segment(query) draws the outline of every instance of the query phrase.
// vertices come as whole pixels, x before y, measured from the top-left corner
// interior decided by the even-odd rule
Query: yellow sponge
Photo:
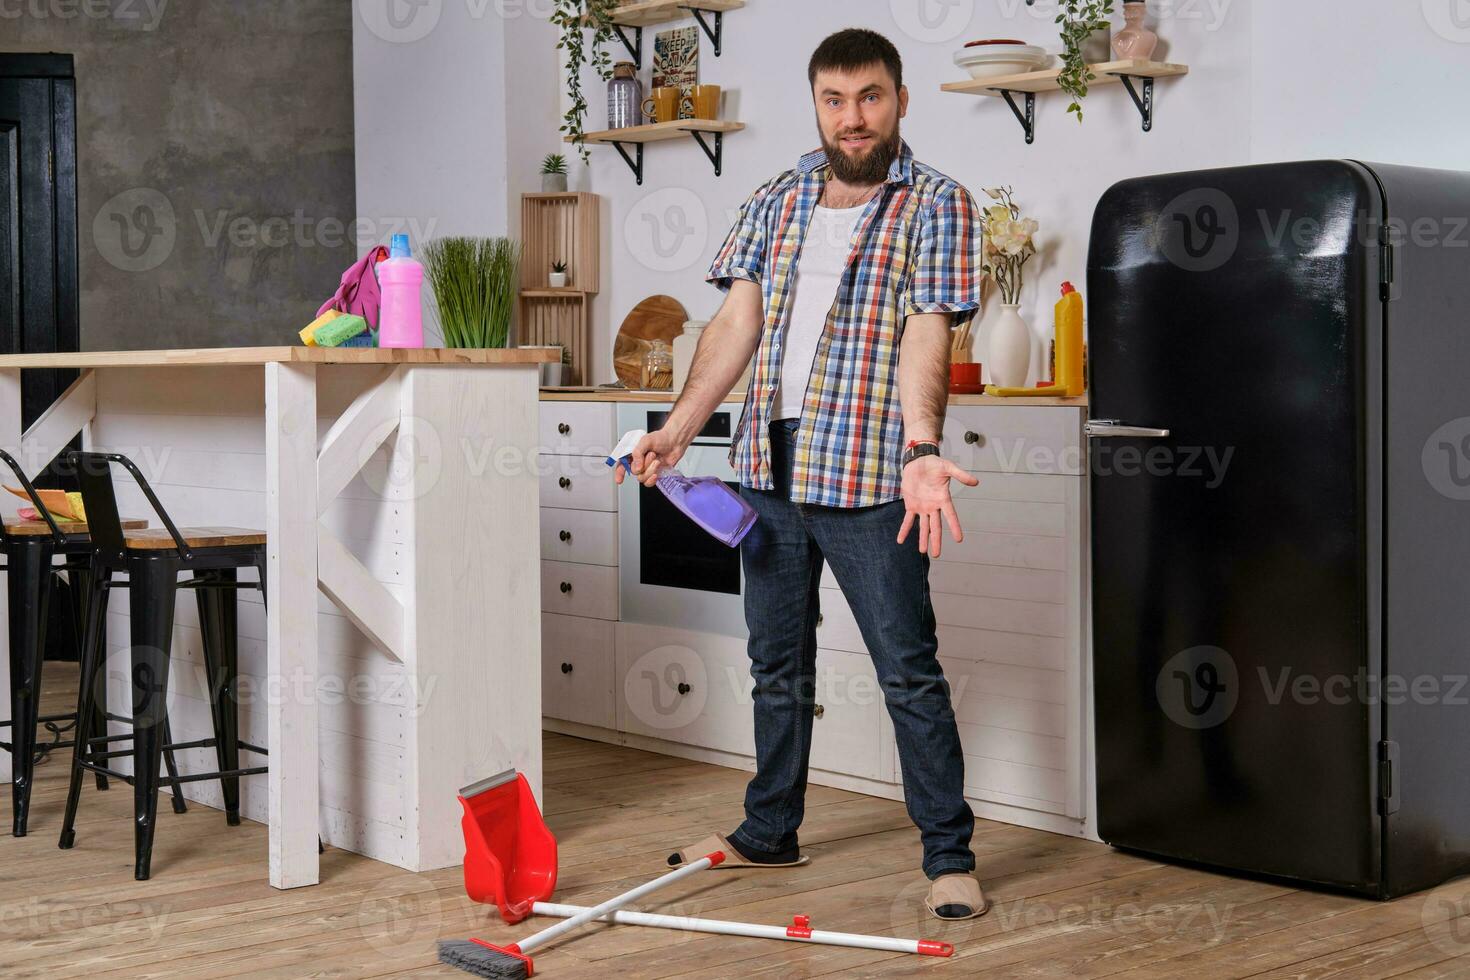
[[[306,346],[318,346],[314,337],[316,330],[341,315],[340,311],[334,310],[328,310],[300,332],[300,338]]]

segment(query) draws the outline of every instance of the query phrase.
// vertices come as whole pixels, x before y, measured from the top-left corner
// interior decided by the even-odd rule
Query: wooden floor
[[[805,868],[764,872],[712,871],[675,886],[641,906],[683,914],[777,923],[804,912],[817,928],[943,939],[958,946],[952,960],[616,926],[595,926],[536,955],[537,974],[552,978],[886,977],[925,973],[959,977],[1426,978],[1470,976],[1470,879],[1386,904],[1162,865],[1087,842],[985,821],[978,825],[973,848],[994,908],[981,920],[943,925],[922,915],[918,840],[900,804],[813,786],[802,841],[813,862]],[[61,760],[40,767],[29,838],[0,837],[0,975],[7,977],[288,977],[465,976],[435,964],[435,939],[477,936],[508,942],[540,926],[507,928],[465,898],[457,868],[418,876],[335,849],[324,854],[320,886],[278,893],[266,884],[266,832],[258,823],[228,829],[221,813],[196,804],[179,816],[162,804],[151,882],[133,882],[129,787],[99,793],[87,782],[74,851],[55,847],[65,787]],[[744,773],[560,736],[546,736],[547,820],[561,843],[558,900],[588,905],[659,873],[670,847],[739,821]],[[73,689],[65,668],[48,667],[48,710]],[[8,828],[9,786],[0,796]]]

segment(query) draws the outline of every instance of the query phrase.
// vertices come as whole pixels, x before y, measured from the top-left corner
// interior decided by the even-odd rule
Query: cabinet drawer
[[[614,482],[612,470],[605,466],[602,459],[584,456],[541,455],[540,460],[540,505],[544,507],[615,512],[617,508],[617,486]]]
[[[881,761],[883,739],[887,736],[884,701],[871,660],[868,656],[829,650],[818,650],[816,701],[810,765],[818,769],[871,779],[888,779]]]
[[[1084,471],[1081,447],[1082,409],[1067,407],[969,407],[951,409],[944,428],[943,452],[963,469],[981,472],[1081,475]]]
[[[541,508],[541,557],[545,559],[587,564],[616,566],[618,562],[617,513],[556,508]]]
[[[543,452],[553,454],[606,457],[617,440],[615,404],[611,402],[576,402],[544,401],[539,404],[539,445]]]
[[[754,755],[752,687],[744,641],[717,635],[632,623],[616,624],[617,668],[614,690],[618,701],[618,726],[621,731],[750,756]]]
[[[614,567],[580,564],[543,560],[541,573],[542,611],[607,620],[616,620],[618,616],[618,569]]]
[[[609,621],[551,614],[542,614],[542,714],[549,717],[610,729],[616,726],[616,708],[613,694],[614,654],[613,623]]]

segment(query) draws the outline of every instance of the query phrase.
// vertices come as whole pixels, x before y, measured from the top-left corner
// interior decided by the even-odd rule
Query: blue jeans
[[[963,756],[948,686],[937,659],[936,625],[927,582],[929,559],[916,548],[916,528],[902,546],[895,540],[906,510],[901,500],[864,508],[837,508],[794,503],[788,498],[797,420],[771,422],[773,491],[741,489],[742,497],[756,509],[760,519],[742,544],[748,648],[754,682],[754,725],[757,771],[747,787],[744,822],[733,834],[745,848],[778,853],[795,847],[802,819],[814,715],[819,587],[824,561],[828,561],[863,634],[894,726],[908,813],[921,832],[924,871],[931,879],[946,871],[972,871],[976,865],[969,847],[975,818],[963,794]]]

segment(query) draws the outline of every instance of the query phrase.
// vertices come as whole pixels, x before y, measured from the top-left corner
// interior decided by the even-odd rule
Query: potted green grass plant
[[[445,346],[455,348],[500,348],[508,345],[521,251],[520,243],[507,238],[450,237],[431,241],[422,249],[425,272],[433,292]]]

